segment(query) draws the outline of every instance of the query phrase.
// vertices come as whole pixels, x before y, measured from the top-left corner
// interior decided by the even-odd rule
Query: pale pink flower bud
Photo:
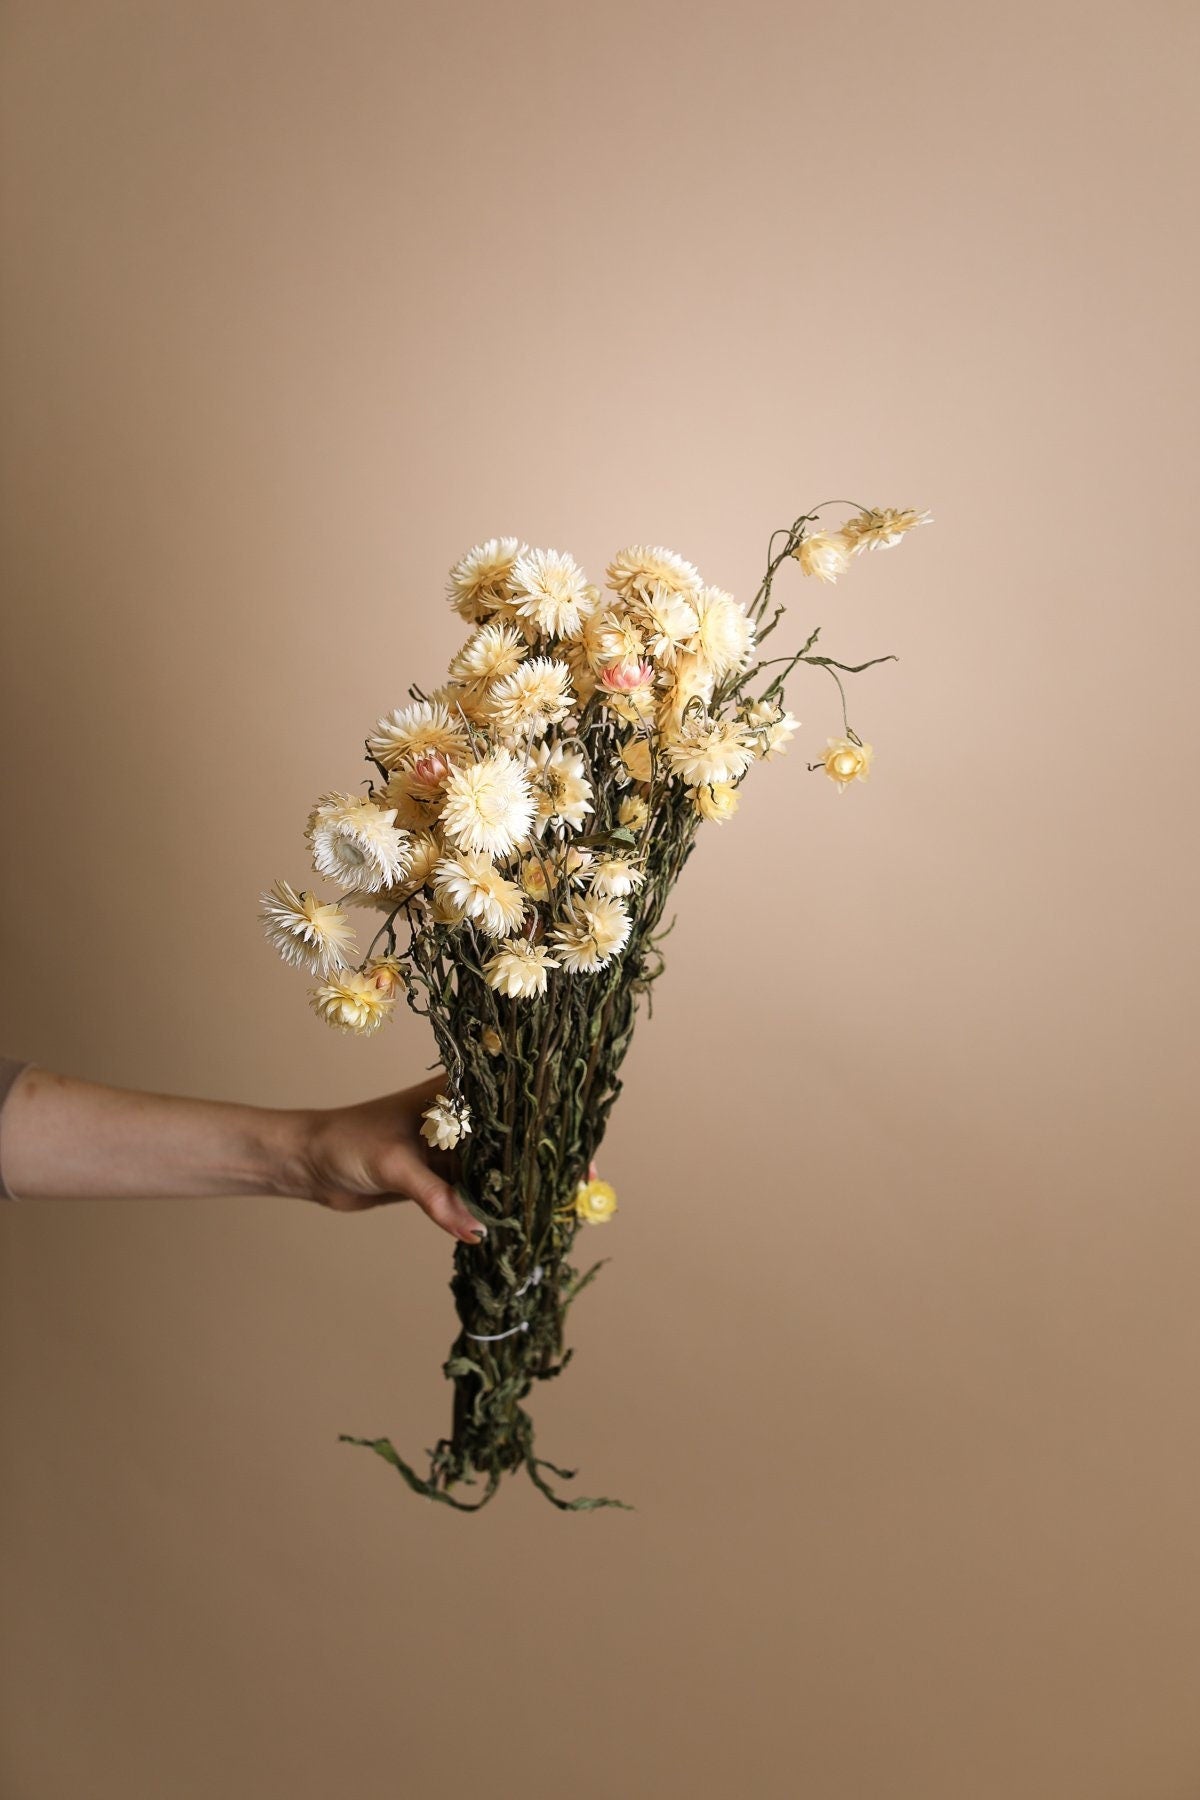
[[[642,688],[648,687],[653,683],[654,672],[651,664],[645,661],[623,660],[604,669],[600,677],[601,684],[610,691],[627,693]]]

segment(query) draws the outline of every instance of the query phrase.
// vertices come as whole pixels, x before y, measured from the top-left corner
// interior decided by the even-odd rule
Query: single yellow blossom
[[[710,785],[703,785],[693,790],[694,804],[702,817],[720,824],[729,819],[738,808],[739,802],[736,788],[730,782],[718,782]]]
[[[873,746],[844,737],[829,739],[822,757],[822,764],[826,773],[843,792],[851,782],[868,780],[873,753]]]
[[[614,1187],[599,1178],[580,1183],[576,1191],[574,1209],[578,1219],[589,1224],[601,1224],[609,1221],[617,1209],[617,1199]]]

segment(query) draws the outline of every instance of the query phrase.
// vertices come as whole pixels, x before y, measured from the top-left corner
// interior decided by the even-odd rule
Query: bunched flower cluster
[[[595,1169],[638,1011],[662,969],[665,909],[698,835],[732,817],[754,766],[786,751],[799,726],[786,704],[786,683],[801,664],[822,670],[837,688],[842,727],[808,763],[844,793],[869,778],[873,751],[850,726],[843,678],[863,670],[817,652],[818,629],[788,655],[772,656],[769,639],[786,613],[773,584],[789,559],[814,582],[836,582],[863,552],[890,546],[926,521],[927,514],[856,507],[837,529],[819,524],[820,507],[772,535],[764,579],[747,607],[670,549],[635,545],[617,554],[596,586],[571,555],[498,537],[473,548],[449,571],[448,600],[468,631],[438,688],[410,688],[407,701],[375,722],[364,740],[371,773],[359,792],[325,792],[306,825],[312,865],[338,892],[322,896],[279,882],[262,900],[265,931],[284,959],[311,972],[313,1008],[338,1031],[369,1035],[394,1013],[400,995],[431,1024],[444,1077],[421,1127],[433,1151],[454,1153],[457,1190],[487,1230],[479,1242],[457,1247],[451,1284],[460,1328],[444,1370],[455,1388],[451,1433],[431,1451],[427,1475],[407,1463],[388,1438],[347,1438],[383,1457],[416,1493],[468,1511],[487,1503],[504,1475],[522,1467],[554,1505],[573,1509],[620,1503],[558,1494],[549,1477],[566,1475],[537,1454],[528,1394],[567,1367],[566,1312],[597,1271],[572,1266],[574,1238],[614,1218],[617,1196]],[[474,1500],[460,1493],[481,1476],[486,1486]],[[355,918],[375,932],[360,949]]]
[[[611,559],[603,587],[594,586],[571,555],[495,537],[467,552],[449,573],[447,599],[471,629],[441,685],[380,718],[365,738],[373,773],[364,793],[329,792],[316,801],[305,831],[314,869],[342,889],[332,900],[278,882],[262,901],[266,933],[284,959],[317,977],[311,1004],[340,1031],[375,1032],[394,1009],[415,941],[433,938],[448,961],[467,957],[503,1002],[518,1006],[546,993],[551,974],[583,979],[611,964],[630,941],[657,833],[689,835],[703,821],[722,824],[735,813],[740,785],[755,763],[785,752],[799,725],[783,703],[784,680],[800,660],[836,671],[847,666],[813,654],[816,631],[794,657],[762,661],[759,649],[784,610],[768,615],[773,577],[786,556],[819,581],[835,581],[861,551],[890,545],[929,517],[912,511],[861,509],[836,531],[816,529],[814,512],[776,536],[764,584],[748,610],[669,548],[632,546]],[[842,791],[868,776],[872,752],[848,727],[843,731],[814,762]],[[469,1129],[466,1107],[443,1095],[430,1111],[430,1141],[451,1148]],[[375,909],[384,922],[361,958],[348,908]],[[755,697],[748,692],[759,676],[786,663]],[[397,921],[409,928],[409,950],[397,954]]]

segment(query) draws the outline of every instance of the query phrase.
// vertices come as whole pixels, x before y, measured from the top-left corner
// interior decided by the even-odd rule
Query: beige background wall
[[[362,732],[414,679],[435,680],[458,638],[439,596],[449,561],[495,531],[572,548],[593,571],[628,540],[667,541],[748,597],[770,528],[830,493],[934,508],[938,525],[828,591],[791,579],[795,634],[822,619],[832,654],[901,653],[854,689],[854,722],[877,746],[877,779],[841,801],[802,761],[837,725],[832,684],[796,682],[801,748],[751,781],[741,815],[692,862],[653,1022],[643,1023],[604,1159],[623,1209],[598,1246],[615,1259],[575,1318],[576,1365],[538,1404],[547,1449],[637,1512],[563,1519],[520,1484],[474,1521],[426,1508],[337,1431],[387,1432],[415,1454],[444,1428],[448,1245],[407,1209],[350,1220],[269,1201],[30,1207],[1,1218],[0,1789],[6,1800],[445,1800],[483,1792],[500,1800],[1186,1800],[1200,1789],[1200,1227],[1195,1194],[1195,204],[1197,12],[1190,5],[547,5],[9,0],[4,35],[5,1046],[93,1078],[289,1104],[350,1099],[415,1079],[430,1053],[416,1020],[365,1046],[326,1035],[257,935],[256,894],[275,874],[304,875],[300,828],[316,791],[358,780]]]

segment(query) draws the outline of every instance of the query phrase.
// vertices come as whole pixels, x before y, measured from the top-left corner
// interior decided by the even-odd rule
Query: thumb
[[[454,1189],[422,1164],[417,1164],[410,1170],[404,1170],[404,1178],[397,1183],[433,1222],[450,1235],[464,1243],[477,1244],[487,1235],[485,1226],[474,1218]]]

